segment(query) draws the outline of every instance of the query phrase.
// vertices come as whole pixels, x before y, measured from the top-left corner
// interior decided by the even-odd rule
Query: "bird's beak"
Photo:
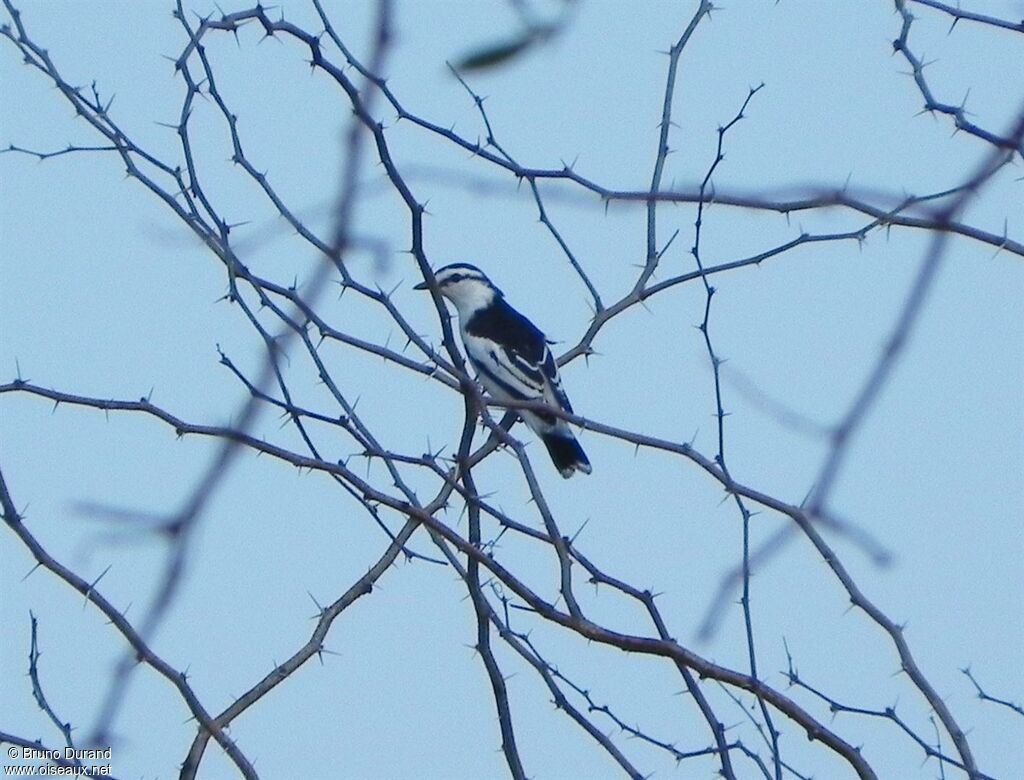
[[[420,290],[420,291],[429,289],[429,284],[425,281],[418,284],[414,285],[412,289],[416,290]]]

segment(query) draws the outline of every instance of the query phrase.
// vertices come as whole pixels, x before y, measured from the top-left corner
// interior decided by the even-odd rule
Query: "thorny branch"
[[[28,30],[12,0],[2,0],[11,22],[0,33],[100,137],[94,142],[46,152],[10,142],[5,152],[47,160],[83,153],[113,159],[204,243],[224,270],[230,302],[262,343],[265,358],[254,378],[246,375],[224,351],[221,360],[247,394],[230,427],[190,422],[145,398],[137,401],[102,399],[17,379],[0,386],[0,403],[33,396],[60,405],[156,418],[181,437],[209,437],[220,446],[204,475],[160,526],[171,550],[154,602],[136,627],[91,584],[53,558],[26,526],[0,473],[0,504],[8,528],[41,566],[99,608],[126,643],[126,652],[110,683],[93,740],[108,739],[137,661],[167,680],[198,725],[182,765],[181,778],[197,777],[212,737],[245,778],[257,777],[253,764],[225,730],[327,647],[329,633],[343,612],[369,595],[399,557],[445,564],[463,582],[476,619],[474,645],[488,678],[507,770],[514,779],[528,777],[517,733],[515,696],[507,684],[508,655],[534,672],[556,705],[627,777],[642,778],[637,758],[600,725],[610,723],[623,736],[682,761],[713,759],[721,776],[734,779],[743,760],[768,780],[804,776],[782,752],[779,738],[793,731],[821,744],[860,778],[876,778],[869,752],[853,744],[826,716],[838,712],[887,721],[945,768],[984,780],[965,733],[916,661],[900,626],[868,598],[823,535],[851,530],[828,507],[828,498],[854,438],[897,362],[953,235],[1024,258],[1024,242],[961,221],[965,203],[1024,148],[1024,106],[1012,127],[1001,134],[971,121],[965,109],[936,100],[909,38],[914,20],[905,0],[894,2],[902,24],[893,47],[909,64],[926,110],[950,116],[956,127],[992,147],[976,172],[947,190],[916,197],[814,183],[789,196],[714,188],[712,178],[724,157],[724,141],[761,87],[751,89],[735,118],[719,129],[715,157],[697,186],[663,188],[677,80],[686,76],[683,53],[714,4],[701,0],[669,52],[653,171],[647,189],[631,190],[605,186],[572,168],[535,168],[506,150],[478,92],[456,71],[485,128],[484,140],[471,140],[407,107],[386,80],[386,57],[393,43],[391,2],[379,1],[366,62],[355,55],[319,0],[312,0],[322,30],[305,30],[262,6],[193,20],[180,0],[173,15],[187,39],[173,67],[185,91],[176,126],[180,159],[165,159],[136,142],[97,91],[74,87]],[[466,369],[433,277],[425,242],[425,205],[396,154],[385,110],[439,144],[471,153],[483,168],[527,184],[541,223],[589,296],[595,315],[583,335],[558,358],[561,365],[594,353],[593,344],[606,325],[634,307],[694,283],[704,288],[701,336],[712,370],[717,449],[710,458],[685,442],[546,407],[538,402],[500,403],[483,398]],[[845,417],[828,432],[831,445],[809,500],[798,504],[746,483],[728,469],[725,390],[712,331],[713,278],[788,258],[796,249],[821,243],[864,242],[873,231],[928,231],[932,242],[886,346]],[[361,576],[319,613],[309,638],[217,715],[211,715],[183,674],[153,651],[150,639],[179,592],[192,534],[226,473],[242,452],[255,452],[326,477],[387,535],[383,550]],[[603,439],[660,451],[705,474],[736,507],[742,530],[739,582],[746,643],[746,672],[709,660],[675,637],[651,590],[634,586],[595,564],[549,502],[523,445],[512,433],[515,409],[542,408]],[[791,532],[780,530],[759,549],[750,547],[754,507],[799,529],[851,599],[890,639],[906,676],[952,740],[958,757],[946,754],[890,709],[852,707],[805,683],[790,665],[787,681],[810,699],[803,703],[774,687],[758,668],[750,577]],[[327,77],[351,109],[330,236],[308,227],[250,155],[229,95],[221,91],[215,40],[250,29],[297,44],[313,71]],[[667,661],[678,673],[709,738],[688,749],[631,724],[587,684],[562,671],[530,631],[536,624],[563,630],[573,639]],[[251,271],[198,161],[195,110],[199,101],[211,102],[230,139],[230,158],[287,224],[322,259],[303,284],[284,284]],[[345,378],[324,356],[324,345],[379,358],[392,370],[425,378],[440,392],[461,394],[464,412],[458,447],[447,457],[398,450],[359,413]],[[362,282],[347,259],[360,242],[357,206],[363,193],[358,172],[365,157],[379,165],[404,208],[416,274],[430,283],[442,349],[420,334],[392,294]],[[581,193],[598,204],[637,203],[645,209],[644,260],[628,292],[612,300],[546,205],[555,190]],[[866,218],[851,231],[800,234],[749,256],[710,264],[703,257],[704,216],[711,207],[784,214],[840,208]],[[395,328],[406,343],[402,349],[357,335],[326,313],[320,295],[331,282],[355,295]],[[507,512],[481,491],[473,471],[498,451],[512,454],[534,515]],[[666,239],[658,229],[660,209],[669,204],[692,207],[694,270],[655,280],[679,230]],[[499,541],[506,532],[550,551],[556,587],[538,586],[500,553]],[[583,582],[605,587],[634,608],[649,628],[623,631],[596,618],[593,605],[578,596]],[[300,402],[284,360],[291,346],[330,399],[321,407]],[[763,749],[727,735],[721,697],[713,681],[748,715]],[[270,408],[297,434],[302,450],[255,434],[256,415]],[[908,0],[959,20],[1020,32],[1023,25],[927,0]],[[70,746],[72,733],[41,694],[34,615],[30,672],[37,701]],[[325,454],[324,433],[341,437],[367,471]],[[469,522],[465,536],[439,517],[452,504],[463,507]],[[421,526],[441,557],[431,558],[410,548]],[[968,670],[963,670],[982,698],[1022,714],[1019,705],[986,694]],[[0,732],[0,741],[25,746],[41,744]],[[424,483],[434,486],[429,500],[420,499]],[[824,715],[809,709],[824,701]],[[476,443],[478,425],[488,436]]]

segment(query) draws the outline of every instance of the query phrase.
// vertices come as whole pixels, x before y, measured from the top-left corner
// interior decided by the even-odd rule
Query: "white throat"
[[[486,284],[475,280],[465,280],[452,285],[445,289],[443,293],[454,305],[457,310],[461,323],[467,321],[476,312],[491,305],[497,296],[495,290]]]

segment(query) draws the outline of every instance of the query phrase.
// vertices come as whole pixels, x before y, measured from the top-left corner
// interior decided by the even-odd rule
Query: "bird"
[[[473,366],[479,381],[491,396],[498,401],[544,401],[561,411],[574,412],[561,383],[558,368],[543,332],[507,302],[501,290],[478,267],[465,263],[453,263],[433,272],[438,292],[453,303],[458,313],[461,337],[469,363]],[[553,414],[518,408],[517,413],[542,440],[555,466],[563,478],[570,478],[577,471],[589,475],[592,470],[590,462],[566,421]],[[425,281],[413,287],[417,290],[429,290],[429,283]]]

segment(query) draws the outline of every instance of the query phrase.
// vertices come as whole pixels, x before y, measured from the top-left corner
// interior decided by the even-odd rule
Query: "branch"
[[[133,658],[149,666],[171,683],[201,726],[210,733],[247,780],[257,780],[258,776],[249,761],[233,741],[215,724],[188,683],[185,674],[174,669],[151,649],[144,638],[114,606],[91,584],[54,559],[23,523],[23,519],[17,511],[2,472],[0,472],[0,505],[6,525],[21,541],[34,557],[38,565],[49,571],[80,594],[90,603],[98,608],[131,646]]]

